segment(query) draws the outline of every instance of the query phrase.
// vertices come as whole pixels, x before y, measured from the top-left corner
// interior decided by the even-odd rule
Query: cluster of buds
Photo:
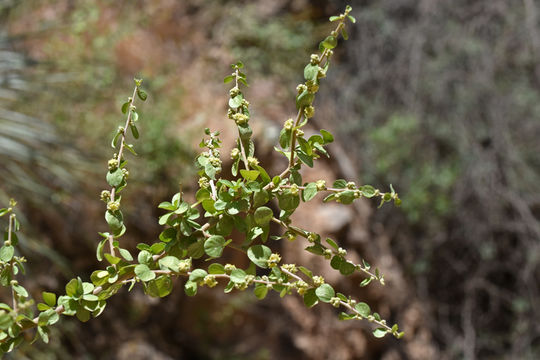
[[[340,247],[339,247],[337,251],[339,253],[337,254],[341,256],[345,256],[347,255],[347,251],[344,249]]]
[[[324,180],[317,180],[315,183],[317,190],[317,191],[321,191],[326,190],[326,181]]]
[[[306,83],[307,88],[308,92],[314,94],[319,90],[319,86],[316,82],[312,80],[308,80]]]
[[[311,243],[313,243],[319,240],[320,240],[320,235],[316,233],[312,232],[311,231],[308,235],[307,240]]]
[[[234,113],[231,115],[231,119],[234,120],[237,125],[241,125],[246,124],[249,120],[249,116],[246,115],[238,112],[239,113]]]
[[[208,188],[210,186],[208,178],[204,177],[200,177],[198,181],[199,188],[204,189]]]
[[[332,297],[330,300],[331,305],[337,308],[340,306],[340,301],[341,301],[339,297]]]
[[[103,190],[101,193],[100,198],[102,202],[108,203],[110,201],[111,195],[110,191],[108,190]]]
[[[287,240],[293,242],[291,241],[295,241],[297,236],[294,232],[288,231],[287,231],[285,235],[286,235]]]
[[[325,258],[326,259],[331,259],[333,254],[331,250],[327,248],[328,249],[324,249],[323,254],[323,255]]]
[[[298,294],[302,296],[303,295],[304,295],[309,288],[309,284],[302,280],[300,280],[295,283],[295,284]]]
[[[280,267],[284,270],[294,274],[294,272],[295,274],[298,270],[295,264],[284,264]]]
[[[117,169],[119,165],[119,163],[117,159],[116,158],[116,153],[114,157],[108,161],[108,169],[109,171],[113,171]]]
[[[300,94],[307,90],[307,86],[304,84],[299,84],[296,88],[296,89],[298,93],[299,94]]]
[[[210,288],[215,287],[218,283],[214,275],[206,275],[203,280],[198,284],[202,286],[206,285]]]
[[[318,54],[311,54],[310,59],[311,66],[312,65],[314,65],[319,64],[320,60],[320,58]]]
[[[187,258],[189,259],[181,260],[180,262],[178,271],[182,273],[190,270],[192,265],[192,261],[191,258]]]
[[[231,264],[227,263],[229,264],[224,265],[224,269],[226,274],[230,274],[232,271],[236,269],[236,266],[232,264]]]
[[[248,160],[248,165],[251,167],[255,167],[259,164],[259,160],[257,158],[250,156],[246,159]]]
[[[289,189],[291,194],[293,195],[297,195],[299,191],[298,185],[294,184],[292,184]]]
[[[293,119],[291,118],[289,118],[284,124],[284,129],[288,131],[292,130],[292,129],[294,125]]]
[[[230,155],[231,159],[234,160],[238,159],[240,155],[240,150],[236,147],[232,149]]]
[[[314,276],[312,279],[315,286],[318,287],[324,284],[325,282],[324,278],[321,276]]]
[[[277,266],[281,260],[281,256],[280,255],[276,253],[272,253],[267,261],[267,264],[269,268],[272,268]]]
[[[107,210],[113,212],[118,211],[120,208],[120,201],[116,200],[117,201],[109,201],[107,204]]]
[[[310,105],[311,106],[307,106],[304,110],[304,114],[306,118],[312,118],[314,115],[315,111],[314,107]]]

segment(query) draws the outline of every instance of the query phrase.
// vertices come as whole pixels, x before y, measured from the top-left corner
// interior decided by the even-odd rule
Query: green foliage
[[[231,153],[233,179],[223,178],[219,133],[207,129],[199,147],[205,149],[196,158],[199,189],[194,204],[185,201],[181,191],[171,197],[171,201],[158,204],[165,212],[157,221],[165,228],[154,244],[140,243],[136,262],[128,250],[121,247],[122,238],[126,231],[120,194],[128,184],[129,174],[126,150],[136,155],[133,145],[127,142],[128,130],[134,138],[138,138],[136,99],[147,101],[147,94],[141,87],[142,80],[135,79],[134,92],[120,108],[127,120],[113,136],[114,155],[108,162],[107,182],[110,188],[101,192],[101,200],[106,204],[105,219],[110,231],[99,233],[102,238],[97,247],[96,258],[104,263],[104,268],[93,272],[88,283],[77,276],[65,285],[65,295],[57,297],[45,291],[36,316],[27,299],[29,294],[14,278],[23,268],[23,258],[15,256],[17,221],[13,213],[14,201],[8,208],[0,210],[0,215],[10,215],[6,239],[0,253],[1,285],[11,287],[13,296],[12,305],[2,304],[0,315],[0,349],[8,353],[23,340],[25,330],[36,328],[38,337],[47,343],[49,327],[59,321],[59,315],[75,316],[83,322],[100,315],[105,310],[106,300],[126,285],[141,283],[146,294],[155,297],[166,297],[172,290],[174,276],[187,277],[183,288],[188,296],[195,296],[199,286],[215,287],[222,281],[225,293],[245,290],[252,287],[257,298],[263,299],[269,291],[275,291],[282,297],[295,293],[302,297],[307,307],[315,306],[319,301],[343,309],[340,319],[365,319],[378,325],[373,334],[378,337],[390,334],[401,338],[397,325],[390,327],[375,313],[371,314],[369,306],[335,291],[333,287],[306,267],[282,262],[281,255],[265,244],[269,240],[270,222],[279,225],[284,232],[277,240],[303,238],[307,246],[305,250],[330,261],[331,266],[345,276],[358,272],[365,277],[364,286],[375,280],[384,285],[384,279],[377,269],[372,272],[368,263],[356,264],[346,259],[347,251],[330,238],[323,244],[320,235],[294,226],[290,217],[303,202],[311,201],[320,191],[328,195],[322,200],[348,204],[361,197],[379,197],[380,205],[392,201],[399,205],[399,197],[392,187],[386,193],[367,185],[359,186],[352,182],[340,179],[328,188],[324,179],[304,184],[300,171],[303,164],[312,167],[321,155],[329,156],[325,146],[335,140],[326,129],[306,139],[302,129],[314,114],[313,102],[321,81],[326,75],[332,55],[351,9],[347,7],[345,13],[339,16],[337,27],[320,43],[320,53],[312,55],[304,73],[306,81],[298,86],[296,101],[298,112],[295,120],[290,119],[285,122],[277,151],[287,158],[288,165],[280,174],[271,178],[257,158],[250,125],[250,105],[239,86],[248,84],[241,61],[232,65],[233,72],[223,81],[235,83],[230,92],[228,116],[238,129],[238,137]],[[232,264],[211,263],[207,268],[193,268],[192,259],[204,258],[208,260],[220,259],[228,249],[243,253],[251,264],[244,269]],[[240,244],[228,238],[233,230],[245,236]],[[277,203],[279,210],[276,215],[270,206]],[[262,275],[257,274],[256,267],[263,269]]]

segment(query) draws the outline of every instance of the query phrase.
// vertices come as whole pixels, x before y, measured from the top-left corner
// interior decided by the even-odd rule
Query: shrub
[[[301,238],[308,244],[305,250],[328,260],[334,269],[346,276],[358,272],[365,276],[361,286],[377,281],[384,285],[384,276],[364,261],[358,264],[346,259],[347,252],[334,240],[295,226],[290,217],[302,202],[309,202],[319,193],[327,194],[323,201],[350,204],[358,198],[378,198],[381,204],[392,201],[399,205],[400,200],[396,191],[383,192],[368,185],[358,186],[353,182],[340,179],[328,186],[323,179],[304,184],[300,171],[302,166],[312,167],[321,156],[329,156],[325,146],[334,141],[333,135],[325,129],[307,138],[302,129],[314,114],[313,102],[321,80],[326,76],[339,35],[347,39],[345,24],[347,20],[355,22],[348,6],[344,13],[329,19],[338,25],[320,44],[319,53],[313,54],[304,69],[305,82],[297,87],[296,105],[298,112],[295,118],[285,121],[276,151],[287,158],[288,166],[278,175],[271,177],[257,158],[250,125],[249,104],[239,87],[248,85],[241,61],[232,65],[233,71],[223,82],[235,84],[230,91],[228,115],[238,129],[236,145],[231,152],[231,181],[223,177],[219,133],[207,129],[199,147],[206,149],[196,157],[199,178],[195,204],[187,203],[181,191],[173,195],[171,201],[158,204],[165,212],[158,220],[164,229],[153,244],[139,243],[136,260],[122,245],[122,237],[126,231],[123,219],[121,193],[128,185],[127,151],[136,155],[133,145],[127,142],[129,132],[135,139],[139,138],[137,124],[139,117],[135,104],[137,99],[145,101],[148,95],[141,87],[142,80],[136,79],[133,93],[122,106],[121,110],[126,116],[125,124],[115,132],[111,145],[116,151],[108,163],[106,179],[111,189],[101,191],[101,200],[106,204],[105,219],[110,230],[98,233],[101,237],[96,253],[97,259],[107,263],[106,267],[93,271],[88,282],[78,277],[68,282],[62,296],[44,291],[36,313],[27,291],[16,279],[19,272],[24,272],[24,258],[14,254],[20,226],[14,211],[16,203],[12,200],[8,207],[0,210],[0,216],[7,216],[8,224],[4,243],[0,250],[0,285],[11,288],[12,304],[0,303],[0,347],[3,352],[9,352],[23,341],[26,330],[37,329],[35,338],[48,342],[49,327],[58,322],[61,315],[74,316],[84,322],[103,313],[108,299],[126,285],[131,289],[138,283],[142,285],[146,294],[153,297],[164,297],[172,292],[174,277],[185,277],[184,292],[193,297],[201,286],[213,287],[223,281],[225,293],[252,288],[257,298],[263,299],[269,291],[277,291],[281,297],[295,293],[302,297],[307,308],[323,302],[343,310],[339,315],[341,320],[364,319],[375,324],[374,336],[381,337],[389,333],[399,338],[403,336],[396,325],[390,326],[365,303],[338,292],[320,276],[300,264],[283,263],[280,254],[272,250],[271,242]],[[249,259],[249,266],[245,268],[217,261],[229,250],[240,252]],[[191,260],[201,258],[212,261],[207,267],[197,269]],[[233,229],[244,235],[240,244],[230,239]],[[281,235],[270,235],[271,223],[284,229]]]

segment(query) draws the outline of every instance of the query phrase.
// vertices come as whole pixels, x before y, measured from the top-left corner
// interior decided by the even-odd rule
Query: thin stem
[[[10,214],[8,224],[8,238],[7,240],[8,244],[11,244],[13,227],[13,223],[15,218],[15,214]],[[12,297],[12,303],[14,312],[18,312],[18,305],[16,297],[16,293],[12,285],[11,289]],[[14,268],[14,259],[12,258],[10,262],[11,277],[12,279],[15,277]]]
[[[120,166],[124,148],[127,131],[131,121],[132,109],[137,92],[138,86],[135,86],[128,108],[128,112],[126,122],[122,134],[121,138],[121,142],[119,150],[117,157],[118,166]],[[109,251],[112,256],[116,256],[114,245],[114,236],[109,234],[108,241],[109,247]],[[110,201],[115,201],[116,187],[112,187],[110,193]],[[116,269],[116,264],[114,266]]]
[[[289,171],[294,165],[295,154],[296,138],[296,128],[298,125],[303,115],[303,113],[304,107],[303,107],[299,109],[296,120],[293,127],[292,132],[291,141],[291,145],[290,147],[291,151],[289,163],[288,167]]]

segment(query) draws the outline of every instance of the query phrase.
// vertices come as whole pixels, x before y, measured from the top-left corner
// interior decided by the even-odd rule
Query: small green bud
[[[340,306],[340,299],[337,297],[332,297],[330,300],[331,305],[337,308]]]
[[[344,249],[340,247],[338,249],[338,254],[342,256],[346,256],[347,255],[347,251]]]
[[[299,191],[298,186],[299,185],[293,184],[290,187],[290,193],[294,195],[297,195]]]
[[[313,232],[310,232],[307,239],[310,243],[312,243],[320,239],[320,236],[317,234]]]
[[[313,65],[315,65],[319,63],[320,61],[319,55],[317,54],[311,54],[310,59],[310,63]]]
[[[287,232],[286,234],[287,238],[287,240],[292,242],[292,241],[296,240],[297,235],[295,233],[291,232]]]
[[[208,286],[210,288],[215,287],[218,283],[214,275],[206,275],[203,280],[203,284]]]
[[[356,188],[356,184],[353,182],[348,182],[346,185],[347,188],[350,189],[354,189]]]
[[[232,115],[232,119],[239,125],[245,124],[248,122],[249,118],[248,116],[241,113],[236,113]]]
[[[304,134],[303,130],[299,129],[296,129],[296,136],[298,137],[302,137]]]

